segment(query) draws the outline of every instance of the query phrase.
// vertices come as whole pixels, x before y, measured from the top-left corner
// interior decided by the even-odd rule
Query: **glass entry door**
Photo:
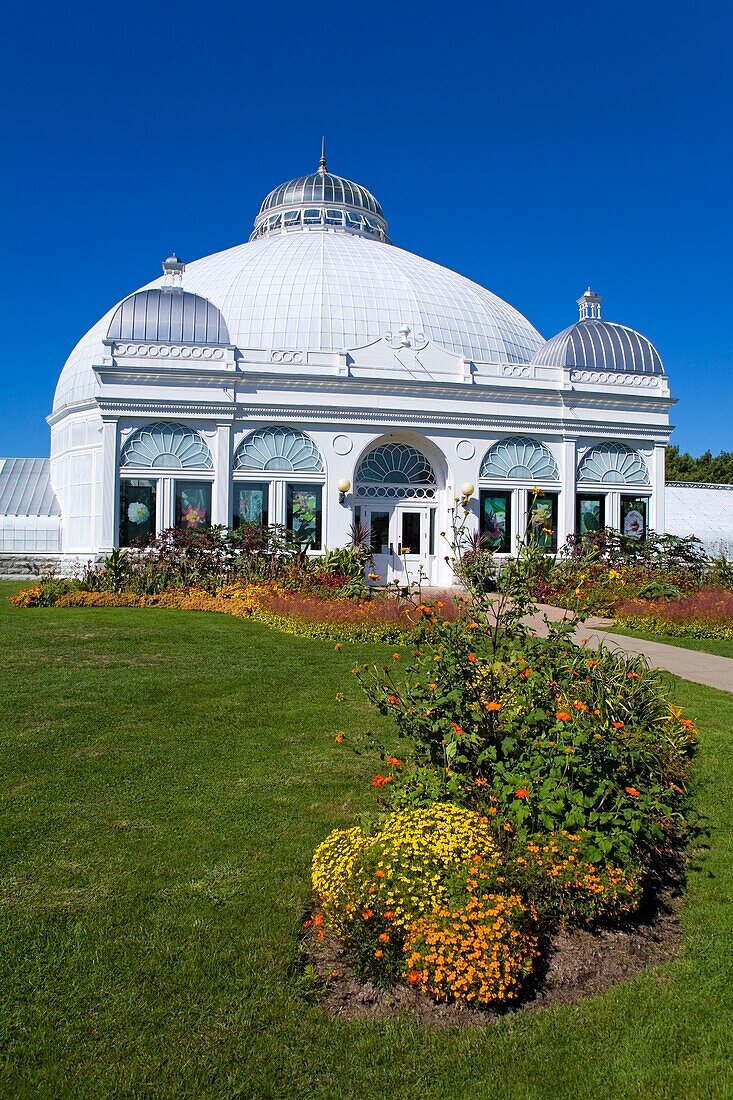
[[[406,584],[418,578],[419,566],[430,576],[432,564],[430,540],[430,507],[406,504],[370,506],[365,507],[365,521],[370,531],[370,541],[373,560],[373,572],[379,575],[382,585],[397,581]]]

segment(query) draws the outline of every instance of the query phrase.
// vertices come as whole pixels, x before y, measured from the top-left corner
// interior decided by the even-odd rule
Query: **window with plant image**
[[[120,486],[119,545],[123,547],[146,542],[155,535],[156,521],[156,481],[145,479],[121,479]]]
[[[555,552],[557,548],[557,528],[558,494],[545,494],[538,490],[531,490],[528,495],[528,511],[527,534],[528,539],[536,545],[549,552]]]
[[[576,532],[579,536],[602,530],[605,526],[605,496],[578,496],[576,514]]]
[[[235,482],[234,493],[233,526],[236,528],[248,524],[265,527],[269,522],[269,482],[253,482],[249,483]]]
[[[176,481],[175,486],[175,527],[184,530],[194,530],[211,525],[211,484],[204,482],[186,482]]]
[[[647,531],[647,516],[648,498],[643,497],[621,496],[621,532],[630,538],[645,539]]]
[[[483,544],[489,549],[497,553],[509,553],[511,549],[511,492],[497,492],[493,490],[480,490],[480,528],[483,539]]]
[[[321,549],[322,508],[322,489],[321,485],[295,484],[287,484],[287,510],[286,527],[293,532],[295,540],[301,547],[309,549]]]

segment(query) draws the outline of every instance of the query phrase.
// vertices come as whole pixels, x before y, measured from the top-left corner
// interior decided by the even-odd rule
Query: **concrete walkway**
[[[591,617],[579,626],[574,635],[575,642],[587,639],[588,645],[620,649],[627,653],[645,656],[652,667],[662,669],[687,680],[733,693],[733,659],[681,647],[611,633],[602,627],[611,625],[612,621]],[[540,604],[538,614],[527,618],[526,623],[540,634],[545,632],[544,616],[551,621],[562,620],[566,613],[555,607]]]

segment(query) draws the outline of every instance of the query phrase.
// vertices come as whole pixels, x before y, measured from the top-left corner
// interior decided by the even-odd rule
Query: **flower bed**
[[[357,666],[354,670],[371,702],[394,723],[396,742],[377,746],[381,763],[373,779],[379,814],[368,826],[334,831],[315,852],[312,868],[315,908],[307,928],[317,925],[316,942],[335,933],[351,966],[374,986],[406,985],[436,1000],[492,1008],[523,999],[539,959],[559,929],[618,924],[653,896],[668,870],[676,866],[695,818],[687,793],[689,766],[695,743],[695,723],[667,703],[665,683],[639,658],[573,644],[574,621],[550,625],[548,638],[533,638],[520,621],[531,605],[531,569],[537,558],[531,548],[517,567],[502,574],[496,599],[485,597],[480,580],[469,591],[469,613],[452,621],[424,615],[406,653],[397,651],[381,667]],[[348,748],[351,739],[341,732],[335,741]],[[376,746],[354,745],[362,753]]]
[[[251,618],[289,634],[343,640],[402,642],[409,638],[419,620],[432,612],[430,605],[410,600],[401,600],[391,596],[376,596],[369,600],[326,598],[310,593],[291,592],[277,585],[249,585],[237,583],[220,587],[213,594],[198,587],[168,589],[150,595],[133,592],[90,591],[79,588],[75,582],[51,580],[40,584],[35,584],[8,598],[18,607],[27,608],[39,606],[74,607],[131,607],[213,612]],[[462,604],[446,597],[439,601],[441,613],[455,619],[461,614]]]
[[[638,599],[622,601],[616,611],[616,621],[625,627],[645,632],[684,637],[733,639],[733,592],[720,589],[705,589],[682,597],[662,601]]]

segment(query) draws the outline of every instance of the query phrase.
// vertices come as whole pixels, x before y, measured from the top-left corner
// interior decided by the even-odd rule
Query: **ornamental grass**
[[[616,612],[616,621],[625,627],[642,631],[684,637],[733,639],[733,592],[722,588],[708,588],[676,598],[659,600],[633,599],[620,602]]]

